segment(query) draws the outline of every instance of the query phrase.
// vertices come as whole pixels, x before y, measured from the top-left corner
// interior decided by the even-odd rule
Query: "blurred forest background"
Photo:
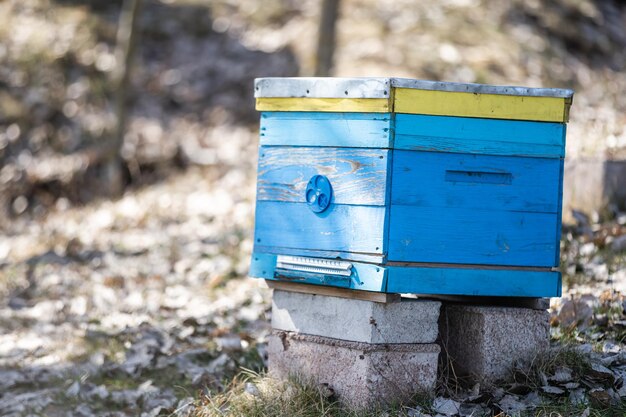
[[[268,293],[259,282],[246,279],[252,239],[258,115],[254,109],[253,78],[271,76],[310,76],[315,73],[321,0],[144,0],[134,23],[134,48],[126,49],[124,27],[132,26],[120,0],[0,0],[0,415],[161,415],[194,413],[243,366],[257,371],[264,369],[263,338],[267,331]],[[567,147],[570,167],[584,166],[579,178],[590,178],[596,160],[601,168],[598,179],[577,186],[567,211],[562,248],[567,297],[553,305],[555,337],[574,334],[579,342],[605,340],[622,345],[624,309],[600,309],[623,303],[619,291],[626,291],[626,207],[619,197],[626,185],[626,105],[626,2],[618,0],[440,0],[341,0],[331,76],[394,76],[450,81],[575,89]]]

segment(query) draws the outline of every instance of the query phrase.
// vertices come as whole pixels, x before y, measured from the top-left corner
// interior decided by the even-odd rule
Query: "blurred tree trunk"
[[[123,163],[121,155],[121,151],[124,141],[124,135],[126,131],[128,109],[127,100],[130,87],[130,80],[134,59],[138,33],[138,19],[141,8],[142,0],[124,0],[119,19],[116,43],[116,67],[113,77],[113,85],[115,93],[114,104],[116,126],[110,142],[106,147],[103,166],[104,170],[103,174],[107,193],[111,196],[120,195],[123,191]]]
[[[318,40],[315,76],[329,76],[333,67],[333,57],[336,44],[336,24],[338,17],[340,0],[323,0],[318,32]]]

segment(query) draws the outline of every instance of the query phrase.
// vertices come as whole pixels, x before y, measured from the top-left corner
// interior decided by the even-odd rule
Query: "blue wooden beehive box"
[[[388,78],[265,78],[255,80],[256,107],[261,113],[255,234],[250,276],[272,280],[284,280],[380,292],[455,295],[549,297],[561,295],[561,276],[558,270],[565,135],[572,90],[507,87]]]

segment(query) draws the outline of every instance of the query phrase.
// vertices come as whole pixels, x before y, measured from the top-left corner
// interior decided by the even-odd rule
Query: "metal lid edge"
[[[479,94],[490,94],[537,97],[547,97],[572,99],[574,92],[569,89],[545,88],[533,88],[513,86],[499,86],[469,83],[460,83],[399,78],[366,77],[358,78],[326,77],[270,77],[254,79],[254,94],[255,98],[268,97],[279,98],[283,97],[314,98],[389,98],[390,87],[437,91],[460,92]]]

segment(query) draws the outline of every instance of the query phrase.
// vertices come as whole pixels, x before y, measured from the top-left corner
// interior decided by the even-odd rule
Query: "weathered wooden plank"
[[[263,112],[261,116],[260,129],[260,145],[318,146],[378,148],[390,148],[392,144],[392,116],[388,113],[346,113],[324,112]]]
[[[332,204],[384,205],[387,185],[388,150],[376,149],[350,148],[274,147],[261,146],[259,153],[259,161],[257,191],[257,199],[264,201],[275,201],[306,202],[306,189],[308,181],[315,175],[325,175],[332,185],[333,195]]]
[[[307,294],[311,294],[335,297],[360,300],[382,303],[390,303],[402,301],[400,294],[391,294],[368,291],[355,290],[337,287],[333,287],[318,285],[303,284],[299,283],[274,280],[266,280],[268,287],[272,289]]]
[[[279,280],[303,284],[323,285],[367,291],[372,291],[385,292],[386,284],[386,268],[370,264],[358,263],[352,263],[352,269],[353,273],[351,277],[343,277],[315,274],[298,273],[288,277],[276,273],[276,262],[277,256],[273,254],[255,252],[252,256],[249,274],[252,277],[270,280]]]
[[[421,90],[401,88],[395,88],[394,93],[394,101],[393,106],[394,112],[399,113],[469,117],[555,122],[567,122],[567,117],[569,104],[567,99],[550,97],[515,96],[492,94],[482,94],[458,92]]]
[[[501,269],[482,270],[478,269],[446,268],[396,267],[387,267],[388,271],[387,284],[387,292],[427,294],[512,297],[561,297],[561,273],[554,271],[525,271]]]
[[[428,151],[472,153],[498,155],[509,155],[558,158],[564,156],[565,150],[565,124],[557,123],[505,120],[407,114],[397,114],[395,122],[395,144],[393,148]]]
[[[558,216],[554,213],[541,213],[448,207],[423,207],[392,204],[390,212],[389,248],[388,255],[389,261],[498,265],[515,266],[556,267],[555,255],[559,247],[559,240],[555,238]]]
[[[257,201],[255,228],[255,243],[271,248],[272,253],[281,253],[279,248],[299,248],[307,250],[318,250],[380,254],[384,253],[384,227],[385,207],[369,206],[360,206],[331,204],[327,210],[321,213],[313,213],[305,203],[278,202],[268,201]]]
[[[256,110],[261,111],[288,111],[317,112],[363,112],[386,113],[390,112],[392,107],[389,99],[385,99],[375,98],[371,99],[367,98],[348,98],[344,99],[340,98],[267,98],[261,97],[256,99]]]
[[[412,205],[420,207],[433,207],[441,209],[449,207],[465,209],[484,209],[492,211],[522,211],[556,213],[559,208],[560,192],[558,187],[562,161],[558,159],[544,158],[526,158],[516,157],[394,150],[393,157],[391,200],[393,204]],[[446,214],[444,210],[438,217]]]

